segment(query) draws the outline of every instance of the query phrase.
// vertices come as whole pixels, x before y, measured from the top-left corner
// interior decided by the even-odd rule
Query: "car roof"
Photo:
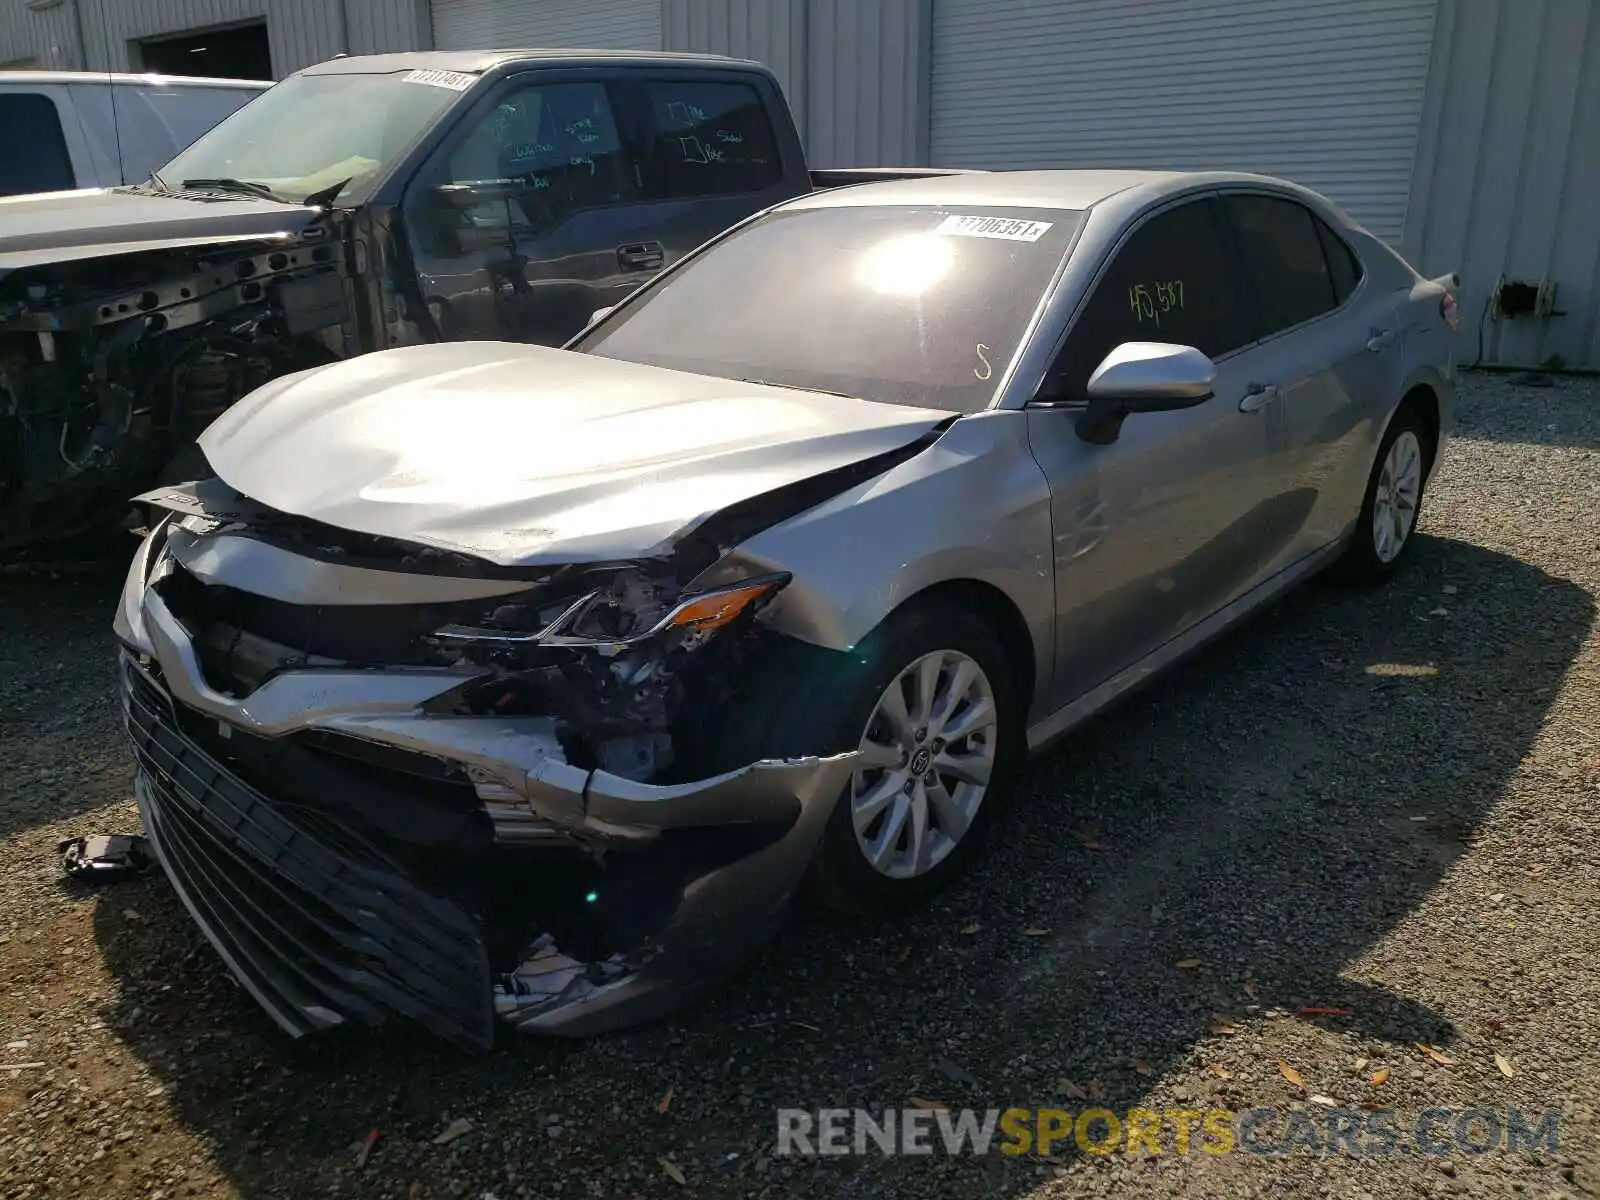
[[[955,204],[1083,211],[1115,197],[1142,205],[1198,188],[1243,183],[1298,191],[1282,179],[1247,173],[1096,169],[1042,170],[975,172],[858,184],[815,192],[783,205],[788,209],[888,205]]]
[[[164,86],[171,85],[236,89],[263,90],[272,86],[272,81],[209,77],[195,77],[147,73],[140,74],[85,71],[19,71],[7,70],[0,73],[0,85],[87,84],[130,86]]]
[[[768,72],[768,68],[756,61],[702,53],[681,53],[628,50],[542,47],[490,49],[465,51],[430,51],[338,57],[304,68],[299,74],[336,74],[385,73],[416,69],[482,74],[509,63],[533,61],[548,65],[659,66],[735,66]]]

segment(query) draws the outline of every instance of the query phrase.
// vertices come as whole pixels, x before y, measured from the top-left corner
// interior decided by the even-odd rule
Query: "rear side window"
[[[1201,199],[1157,215],[1138,227],[1118,250],[1074,324],[1061,358],[1059,378],[1066,398],[1085,400],[1087,380],[1105,356],[1125,341],[1153,341],[1191,345],[1214,358],[1236,349],[1253,339],[1239,314],[1236,274],[1215,202]]]
[[[1337,303],[1342,304],[1349,298],[1362,278],[1363,270],[1360,263],[1347,244],[1322,221],[1313,214],[1312,218],[1317,228],[1334,288]]]
[[[36,93],[0,93],[0,196],[71,189],[77,185],[55,104],[49,97]]]
[[[1237,195],[1225,199],[1242,252],[1253,277],[1259,302],[1257,336],[1265,337],[1314,318],[1338,306],[1339,302],[1315,216],[1305,207],[1291,200],[1267,196]]]
[[[663,194],[671,198],[721,195],[759,191],[782,182],[782,163],[761,93],[747,84],[688,80],[684,81],[653,81],[647,84],[651,124],[650,156]]]

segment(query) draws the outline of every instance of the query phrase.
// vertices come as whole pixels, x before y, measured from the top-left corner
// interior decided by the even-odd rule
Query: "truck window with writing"
[[[0,92],[0,196],[72,189],[77,185],[55,104],[48,96],[38,93]]]
[[[1073,326],[1058,367],[1065,396],[1086,400],[1086,383],[1105,356],[1122,343],[1135,341],[1172,343],[1192,346],[1215,359],[1252,340],[1240,311],[1234,260],[1226,246],[1214,203],[1200,199],[1158,214],[1139,226],[1116,251]]]
[[[597,82],[530,86],[506,93],[490,113],[479,120],[449,157],[449,183],[468,184],[507,179],[525,185],[514,202],[529,225],[545,230],[578,211],[628,201],[638,197],[637,176],[619,132],[606,86]]]
[[[759,191],[783,182],[782,161],[760,91],[746,84],[685,80],[648,83],[652,138],[651,157],[665,195],[673,198],[733,194]]]

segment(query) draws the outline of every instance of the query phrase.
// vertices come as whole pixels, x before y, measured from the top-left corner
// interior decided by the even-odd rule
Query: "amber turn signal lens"
[[[787,579],[763,579],[719,590],[686,600],[673,610],[664,623],[668,627],[692,626],[697,629],[712,630],[721,628],[735,619],[752,603],[779,590]]]

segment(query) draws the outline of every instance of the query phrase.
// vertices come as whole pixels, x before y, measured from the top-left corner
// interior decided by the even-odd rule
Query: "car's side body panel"
[[[768,624],[791,637],[839,651],[849,651],[898,607],[928,589],[954,582],[977,582],[1003,593],[1026,626],[1037,666],[1033,710],[1044,712],[1054,652],[1056,595],[1053,577],[1049,496],[1044,476],[1027,451],[1027,423],[1023,413],[990,412],[956,420],[931,447],[887,473],[748,539],[704,578],[707,583],[753,571],[789,570],[796,578],[763,615]]]

